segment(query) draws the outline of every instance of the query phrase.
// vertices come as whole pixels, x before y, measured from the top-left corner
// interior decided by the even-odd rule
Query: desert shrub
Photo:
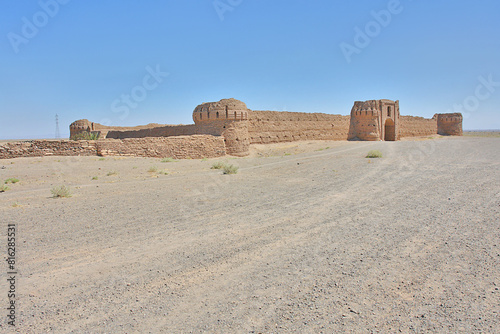
[[[4,183],[3,185],[0,185],[0,193],[3,192],[4,192],[10,189],[11,188],[7,187]]]
[[[98,176],[94,176],[93,175],[92,180],[98,180]]]
[[[148,170],[149,173],[156,173],[158,170],[159,169],[155,166],[151,166]]]
[[[14,178],[7,178],[9,179],[5,180],[5,184],[11,183],[14,184],[20,181],[18,180],[20,179]]]
[[[109,171],[107,174],[107,176],[113,176],[118,174],[118,172],[116,171]]]
[[[221,162],[216,162],[212,164],[211,169],[223,169],[226,165],[225,163]]]
[[[89,132],[86,131],[79,133],[72,136],[70,139],[75,140],[98,140],[99,138],[100,133],[98,132]]]
[[[235,166],[231,164],[232,165],[224,165],[223,170],[223,174],[236,174],[239,168],[240,167]]]
[[[53,198],[58,198],[67,197],[65,198],[71,197],[71,193],[69,187],[68,187],[64,185],[61,186],[52,188],[51,191]]]
[[[378,150],[371,150],[371,152],[370,150],[366,156],[366,158],[382,158],[382,153]]]
[[[172,158],[169,157],[161,159],[161,162],[164,163],[172,162],[176,162],[179,161]]]

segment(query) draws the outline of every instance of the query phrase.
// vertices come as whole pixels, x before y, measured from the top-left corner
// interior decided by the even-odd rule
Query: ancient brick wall
[[[368,141],[375,141],[380,140],[380,130],[379,117],[376,113],[374,116],[371,112],[370,115],[364,115],[352,116],[350,120],[350,127],[348,139],[356,139]]]
[[[250,144],[274,143],[295,141],[302,140],[347,140],[349,130],[350,116],[345,116],[316,113],[283,112],[271,111],[249,111],[248,129]]]
[[[98,155],[123,156],[158,157],[170,157],[179,159],[188,158],[194,159],[220,157],[226,155],[226,149],[223,137],[218,137],[207,135],[194,135],[192,136],[160,137],[119,139],[105,139],[94,141],[89,141],[81,140],[77,141],[69,140],[37,140],[21,142],[4,143],[0,144],[0,159],[7,159],[21,157],[64,156],[94,156]]]
[[[74,135],[84,132],[96,132],[100,134],[99,139],[107,138],[108,132],[125,132],[129,131],[132,133],[138,132],[144,130],[148,130],[163,127],[170,127],[163,124],[152,123],[145,125],[141,125],[133,127],[106,126],[98,123],[92,122],[86,119],[82,119],[74,122],[70,125],[70,138],[73,138]],[[174,128],[175,126],[169,126]]]
[[[133,138],[156,137],[183,136],[198,134],[203,134],[203,133],[200,127],[193,124],[191,125],[177,125],[161,126],[149,128],[130,130],[111,130],[107,133],[106,138],[117,139]]]
[[[432,118],[437,118],[438,133],[442,135],[451,135],[462,136],[463,134],[462,121],[463,123],[463,117],[461,113],[449,113],[447,114],[437,114]]]
[[[4,143],[0,144],[0,159],[7,159],[21,157],[61,156],[89,156],[96,155],[96,141],[83,141],[61,140],[32,140],[28,141]]]
[[[401,138],[406,137],[411,137],[428,136],[437,134],[437,120],[433,118],[434,119],[427,119],[422,117],[406,116],[400,116],[400,122],[399,133]]]
[[[191,158],[195,159],[219,157],[226,155],[226,150],[223,138],[207,135],[193,135],[191,136],[159,137],[137,138],[131,138],[120,140],[113,139],[99,140],[97,146],[97,154],[104,156],[128,156],[151,157],[171,157],[177,159]]]

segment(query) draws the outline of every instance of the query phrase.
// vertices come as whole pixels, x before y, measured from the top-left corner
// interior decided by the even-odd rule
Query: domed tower
[[[437,114],[432,118],[437,118],[438,134],[445,135],[450,135],[463,136],[463,130],[462,125],[463,121],[463,117],[461,113],[449,113],[445,114]]]
[[[74,122],[70,124],[70,138],[72,138],[77,134],[84,132],[89,132],[93,131],[93,126],[91,122],[86,119],[82,119]]]
[[[193,112],[193,119],[196,125],[199,126],[201,133],[209,134],[219,136],[223,136],[225,141],[227,153],[231,155],[240,156],[248,155],[250,140],[249,142],[248,125],[247,123],[249,110],[244,102],[231,98],[229,99],[223,99],[217,102],[204,103],[196,107]]]
[[[348,139],[356,139],[371,141],[383,140],[390,141],[394,141],[399,139],[399,120],[400,116],[399,109],[399,101],[395,101],[384,99],[380,100],[356,101],[351,111],[351,121]]]
[[[248,120],[248,109],[245,103],[233,98],[228,99],[223,99],[217,102],[210,102],[201,104],[196,107],[193,113],[193,119],[196,125],[215,121],[235,121]]]

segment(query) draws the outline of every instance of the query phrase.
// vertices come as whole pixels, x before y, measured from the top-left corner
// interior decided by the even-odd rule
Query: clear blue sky
[[[0,2],[0,138],[49,138],[55,135],[55,114],[59,114],[61,135],[68,136],[70,123],[83,117],[96,122],[126,126],[151,123],[190,124],[192,110],[200,103],[233,97],[244,101],[250,109],[349,114],[354,101],[385,98],[400,100],[401,114],[430,117],[434,114],[462,109],[465,129],[500,129],[500,4],[498,0],[471,1],[377,0],[342,1],[324,0],[147,0],[143,1],[121,0],[94,1],[62,0],[22,1],[5,0]],[[148,72],[160,71],[154,78]]]

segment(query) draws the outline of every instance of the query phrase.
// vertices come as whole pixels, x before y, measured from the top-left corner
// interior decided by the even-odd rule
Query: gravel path
[[[240,167],[237,175],[225,175],[209,168],[216,159],[161,163],[158,159],[114,158],[29,158],[0,161],[7,168],[0,171],[0,178],[17,177],[22,181],[10,186],[11,190],[0,194],[0,208],[3,219],[2,245],[6,243],[6,224],[17,224],[17,259],[19,268],[16,330],[20,333],[159,333],[282,333],[381,332],[425,333],[430,332],[499,333],[500,325],[500,138],[462,138],[389,142],[336,142],[292,143],[255,148],[252,157],[225,160]],[[51,199],[50,188],[62,183],[72,186],[72,198]],[[363,156],[373,148],[384,153],[383,159],[367,159]],[[169,172],[169,176],[148,171],[152,165]],[[1,280],[0,293],[5,295],[8,289],[5,278]],[[0,331],[10,330],[3,315]]]

